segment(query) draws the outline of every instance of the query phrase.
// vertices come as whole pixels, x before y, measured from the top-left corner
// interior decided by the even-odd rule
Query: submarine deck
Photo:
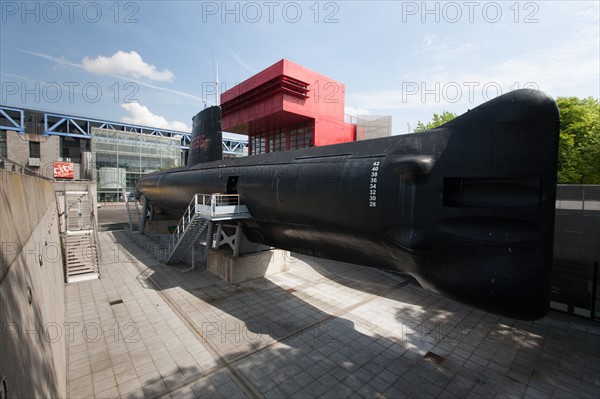
[[[600,390],[600,324],[551,311],[545,318],[535,322],[522,322],[493,315],[424,291],[407,276],[299,255],[288,272],[233,286],[208,273],[200,265],[193,273],[180,273],[187,265],[165,266],[131,242],[122,231],[101,231],[100,235],[102,279],[67,286],[67,320],[74,327],[68,343],[68,397],[268,397],[438,397],[442,398],[489,397],[598,397]]]

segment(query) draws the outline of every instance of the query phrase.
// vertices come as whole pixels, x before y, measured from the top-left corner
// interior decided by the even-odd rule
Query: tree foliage
[[[432,121],[425,124],[420,121],[417,124],[414,130],[415,133],[423,132],[437,127],[447,122],[448,122],[457,117],[457,114],[448,111],[444,111],[441,115],[434,113]]]
[[[560,111],[560,135],[558,161],[558,184],[600,184],[600,101],[591,97],[581,99],[577,97],[558,97],[556,101]],[[420,120],[413,132],[421,132],[435,128],[455,118],[457,115],[451,112],[445,111],[440,115],[434,113],[432,121],[424,124]]]
[[[567,184],[600,184],[600,101],[591,97],[581,99],[577,97],[558,97],[556,101],[560,111],[560,135],[558,165],[558,183]]]

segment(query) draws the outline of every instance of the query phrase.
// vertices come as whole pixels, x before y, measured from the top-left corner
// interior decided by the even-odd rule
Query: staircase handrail
[[[222,218],[227,215],[231,216],[242,217],[249,214],[246,207],[240,205],[240,196],[237,194],[224,194],[218,193],[208,194],[196,193],[185,210],[166,246],[166,250],[165,254],[167,259],[172,256],[184,238],[191,225],[195,223],[198,218],[209,220],[214,220],[215,217]]]
[[[95,249],[96,257],[94,260],[94,266],[99,276],[100,274],[100,264],[102,255],[101,254],[100,242],[98,232],[98,227],[96,221],[96,214],[97,210],[96,203],[96,199],[91,196],[92,191],[90,189],[90,182],[86,186],[91,205],[91,214],[93,235],[95,243]]]
[[[183,237],[183,235],[191,223],[196,213],[196,205],[198,205],[198,197],[202,195],[202,205],[206,205],[205,202],[205,194],[195,194],[188,206],[176,228],[170,241],[168,247],[168,254],[171,254],[176,247],[179,242]]]

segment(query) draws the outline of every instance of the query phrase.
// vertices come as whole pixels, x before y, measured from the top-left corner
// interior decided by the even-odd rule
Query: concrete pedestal
[[[290,257],[290,252],[278,249],[272,249],[264,251],[242,255],[234,259],[232,252],[220,250],[209,250],[207,264],[207,270],[213,274],[223,279],[231,284],[236,284],[274,274],[289,271]]]

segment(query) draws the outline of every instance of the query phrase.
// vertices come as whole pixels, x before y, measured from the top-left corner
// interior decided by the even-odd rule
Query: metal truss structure
[[[99,128],[158,136],[179,138],[181,142],[181,149],[188,149],[190,142],[190,133],[160,128],[156,128],[119,122],[68,115],[52,113],[21,108],[7,107],[0,104],[0,130],[11,130],[20,133],[33,133],[26,122],[29,114],[43,115],[43,123],[42,134],[92,139],[92,128]],[[234,156],[247,155],[248,140],[231,136],[224,132],[222,143],[223,154]]]

